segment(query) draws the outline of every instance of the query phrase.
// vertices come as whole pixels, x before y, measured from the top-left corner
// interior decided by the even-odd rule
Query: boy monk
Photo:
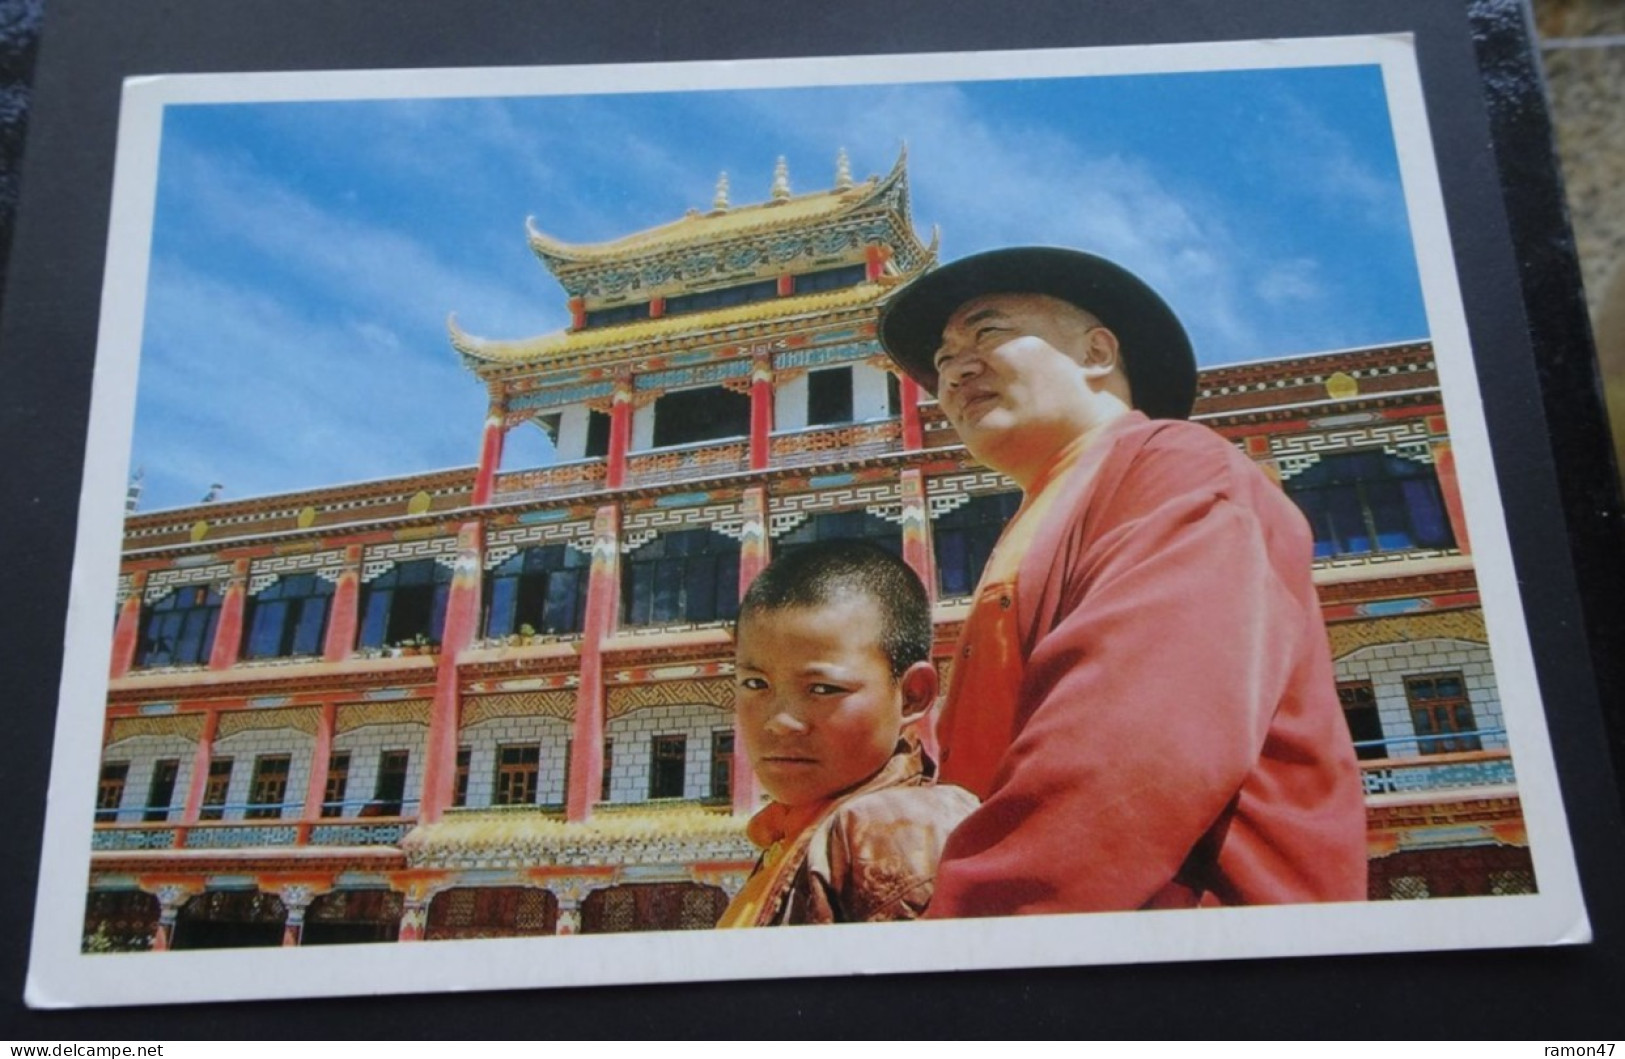
[[[976,799],[961,788],[935,785],[935,767],[905,726],[924,717],[936,697],[939,681],[928,656],[932,634],[929,600],[918,578],[905,563],[873,545],[851,541],[819,542],[776,559],[755,579],[741,603],[737,634],[736,707],[745,748],[764,789],[774,800],[748,823],[748,836],[765,852],[718,925],[727,927],[917,919],[931,897],[936,865],[950,830],[976,807]]]

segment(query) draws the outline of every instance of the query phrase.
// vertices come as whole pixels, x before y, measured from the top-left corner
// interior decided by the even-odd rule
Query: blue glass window
[[[1305,514],[1314,533],[1316,558],[1418,549],[1450,548],[1456,544],[1433,466],[1375,451],[1330,455],[1285,482],[1285,490]]]
[[[737,616],[740,543],[704,528],[663,533],[625,557],[622,584],[624,623],[629,625],[730,620]]]
[[[142,636],[135,661],[136,666],[184,665],[205,663],[211,650],[222,599],[212,586],[185,586],[176,589],[145,609]]]
[[[248,599],[245,618],[244,658],[254,658],[308,656],[320,654],[334,588],[332,583],[312,573],[286,575]]]
[[[529,625],[535,633],[556,634],[579,632],[583,626],[591,560],[589,555],[562,544],[524,548],[493,570],[486,584],[486,637],[504,636],[521,631],[521,626]]]
[[[969,501],[934,520],[932,525],[939,593],[944,598],[968,597],[975,589],[990,555],[1004,528],[1020,506],[1021,495],[1018,491],[1000,494],[972,497]]]
[[[362,617],[358,640],[359,647],[378,647],[399,644],[421,636],[433,643],[439,643],[444,622],[446,603],[452,575],[450,568],[434,559],[420,559],[400,563],[362,586],[360,605]]]

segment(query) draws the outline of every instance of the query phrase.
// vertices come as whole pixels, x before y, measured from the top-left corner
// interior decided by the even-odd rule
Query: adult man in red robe
[[[1024,500],[990,558],[966,620],[938,730],[944,781],[971,789],[984,803],[955,830],[944,853],[929,914],[932,918],[1364,899],[1366,886],[1364,805],[1357,764],[1336,693],[1325,630],[1311,576],[1312,543],[1305,519],[1277,485],[1219,435],[1186,421],[1195,396],[1195,359],[1183,327],[1164,301],[1133,273],[1094,255],[1058,248],[1015,248],[968,257],[917,279],[890,300],[881,318],[881,341],[900,367],[933,393],[972,455],[1020,484]]]

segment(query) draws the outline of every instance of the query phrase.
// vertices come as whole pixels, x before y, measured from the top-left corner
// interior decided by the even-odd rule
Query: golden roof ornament
[[[724,171],[719,174],[712,206],[712,213],[723,213],[729,209],[729,183],[727,173]]]
[[[853,182],[848,155],[844,147],[839,148],[836,163],[836,171],[835,188],[842,191],[852,189]]]
[[[788,201],[791,196],[787,159],[780,155],[776,162],[770,196],[772,201],[777,202]]]

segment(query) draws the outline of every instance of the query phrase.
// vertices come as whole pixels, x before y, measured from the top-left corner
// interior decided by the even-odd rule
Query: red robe
[[[965,628],[941,727],[943,782],[963,785],[985,800],[947,842],[929,914],[932,918],[1365,899],[1365,814],[1358,766],[1335,689],[1329,647],[1311,575],[1312,541],[1304,519],[1282,490],[1228,443],[1203,426],[1130,414],[1105,428],[1048,487],[1057,490],[1031,533],[1013,582],[982,584]]]

